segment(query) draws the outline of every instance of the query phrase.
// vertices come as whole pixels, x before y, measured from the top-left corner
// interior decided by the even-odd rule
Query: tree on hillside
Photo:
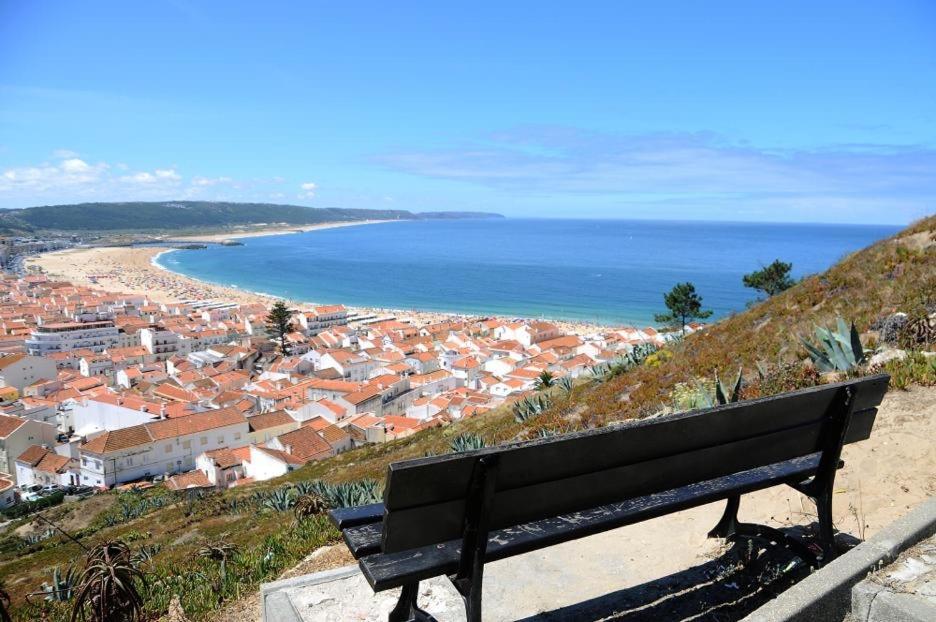
[[[769,265],[761,269],[743,276],[743,283],[745,287],[752,288],[764,292],[769,297],[788,289],[794,285],[794,281],[790,276],[790,272],[792,268],[792,263],[783,262],[778,259]]]
[[[289,348],[286,339],[286,335],[293,331],[293,326],[291,321],[292,313],[283,301],[277,301],[272,307],[266,318],[266,327],[270,334],[274,336],[279,341],[281,353],[285,356],[289,354]]]
[[[686,324],[694,319],[704,319],[712,316],[712,310],[702,310],[702,298],[696,293],[694,285],[689,282],[676,284],[669,293],[664,294],[664,301],[670,313],[655,315],[655,321],[660,322],[679,329],[684,333]]]

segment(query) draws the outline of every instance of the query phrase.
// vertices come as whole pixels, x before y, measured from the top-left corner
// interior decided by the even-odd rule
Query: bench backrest
[[[383,553],[397,552],[461,538],[468,485],[476,460],[487,454],[498,453],[498,469],[489,527],[494,530],[667,490],[819,452],[829,414],[847,385],[854,388],[853,411],[845,443],[868,439],[878,406],[887,390],[888,376],[881,375],[703,410],[614,425],[557,437],[455,454],[404,461],[389,465],[384,498]]]

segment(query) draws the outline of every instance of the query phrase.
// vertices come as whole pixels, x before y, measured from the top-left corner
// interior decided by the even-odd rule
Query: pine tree
[[[696,292],[693,283],[688,282],[676,284],[669,293],[664,294],[664,301],[670,313],[655,315],[655,321],[663,323],[679,329],[684,333],[686,324],[691,320],[709,318],[712,314],[712,310],[702,310],[702,299]]]
[[[752,288],[766,293],[768,297],[779,293],[793,286],[795,281],[789,276],[793,264],[780,261],[778,259],[766,267],[743,276],[743,283],[745,287]]]
[[[294,330],[291,320],[293,314],[286,305],[285,302],[280,300],[275,303],[266,317],[266,327],[270,334],[275,336],[279,342],[281,353],[285,356],[289,354],[289,348],[286,339],[286,335]]]

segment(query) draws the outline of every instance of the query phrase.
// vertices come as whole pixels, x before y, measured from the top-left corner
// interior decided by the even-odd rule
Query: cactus
[[[800,340],[818,370],[822,372],[852,372],[862,365],[866,360],[866,355],[864,351],[855,325],[852,323],[850,329],[842,318],[837,318],[837,330],[816,326],[815,335],[818,344],[813,344],[804,339]]]
[[[452,451],[456,453],[481,449],[486,446],[484,439],[480,435],[472,433],[464,433],[452,439],[450,446]]]

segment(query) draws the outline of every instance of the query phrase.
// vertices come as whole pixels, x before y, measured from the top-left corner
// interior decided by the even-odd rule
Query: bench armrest
[[[329,517],[332,523],[339,529],[343,529],[369,523],[377,522],[383,519],[384,511],[384,507],[383,503],[376,503],[372,504],[345,508],[339,508],[329,511]]]

